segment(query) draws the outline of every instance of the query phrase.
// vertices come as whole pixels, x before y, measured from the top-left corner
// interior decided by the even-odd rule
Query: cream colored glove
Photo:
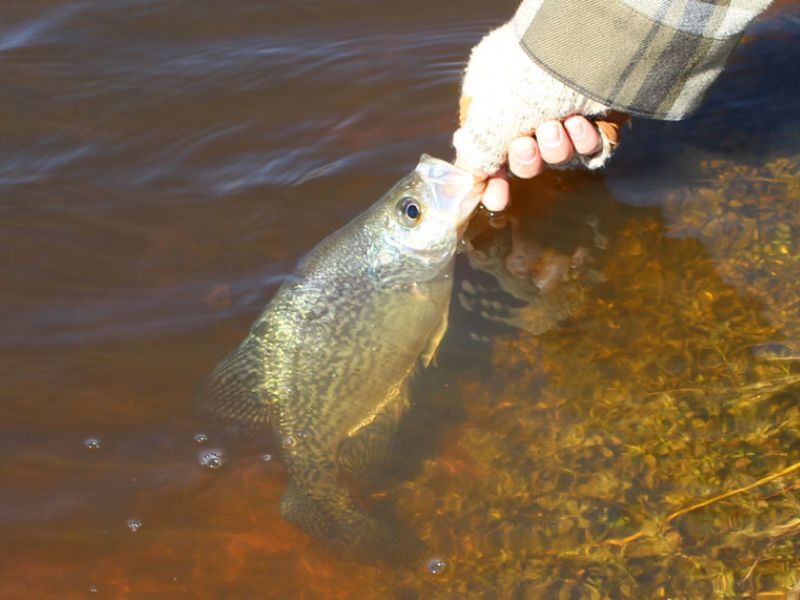
[[[561,119],[574,114],[579,114],[589,117],[606,115],[609,108],[573,90],[544,71],[524,52],[510,23],[489,33],[473,50],[463,79],[461,111],[462,122],[453,139],[458,161],[474,171],[492,175],[506,162],[508,145],[514,139],[523,135],[531,135],[540,124],[546,121]],[[579,162],[592,169],[600,167],[606,162],[616,144],[616,132],[600,126],[599,130],[603,141],[603,150],[590,157],[577,156]]]

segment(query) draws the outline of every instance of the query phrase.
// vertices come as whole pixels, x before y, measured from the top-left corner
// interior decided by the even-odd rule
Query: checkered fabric
[[[730,53],[737,44],[745,27],[769,5],[772,0],[523,0],[512,22],[521,46],[537,65],[565,84],[594,100],[624,113],[658,119],[677,120],[688,116],[699,106],[708,88],[722,70]]]

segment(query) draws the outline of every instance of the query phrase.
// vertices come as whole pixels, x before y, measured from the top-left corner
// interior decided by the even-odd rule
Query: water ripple
[[[57,8],[36,19],[30,20],[12,27],[0,33],[0,53],[33,45],[43,43],[56,37],[52,32],[63,25],[72,17],[76,15],[86,7],[82,3]]]
[[[17,309],[13,320],[4,320],[0,333],[0,348],[42,347],[77,344],[110,339],[135,338],[160,333],[188,331],[198,326],[227,319],[244,312],[254,312],[262,307],[271,290],[288,278],[286,265],[273,263],[259,273],[251,274],[232,280],[185,282],[157,289],[135,289],[105,293],[102,297],[78,299],[40,306],[33,309]]]

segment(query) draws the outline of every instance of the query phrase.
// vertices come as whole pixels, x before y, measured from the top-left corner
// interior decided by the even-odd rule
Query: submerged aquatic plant
[[[703,164],[706,180],[672,194],[662,210],[621,211],[608,234],[608,245],[596,262],[603,276],[584,287],[570,317],[545,332],[521,331],[495,339],[492,349],[493,378],[462,383],[461,391],[467,415],[464,425],[438,456],[426,461],[419,476],[396,491],[399,514],[449,566],[437,579],[424,572],[397,572],[386,584],[412,597],[480,597],[490,591],[498,597],[536,598],[719,597],[800,598],[800,251],[800,155],[755,168],[719,161]]]

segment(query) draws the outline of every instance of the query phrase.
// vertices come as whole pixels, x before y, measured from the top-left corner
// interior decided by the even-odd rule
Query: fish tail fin
[[[406,561],[415,556],[423,547],[421,542],[389,521],[380,519],[368,514],[358,507],[353,497],[346,490],[324,491],[317,495],[299,486],[290,483],[282,499],[280,507],[281,515],[310,535],[329,545],[338,555],[357,560],[373,560],[377,558],[394,561]]]
[[[270,400],[265,386],[267,375],[267,353],[255,338],[248,337],[241,345],[226,356],[199,385],[194,394],[195,407],[203,414],[211,416],[233,434],[247,434],[263,432],[269,427],[270,413]]]

